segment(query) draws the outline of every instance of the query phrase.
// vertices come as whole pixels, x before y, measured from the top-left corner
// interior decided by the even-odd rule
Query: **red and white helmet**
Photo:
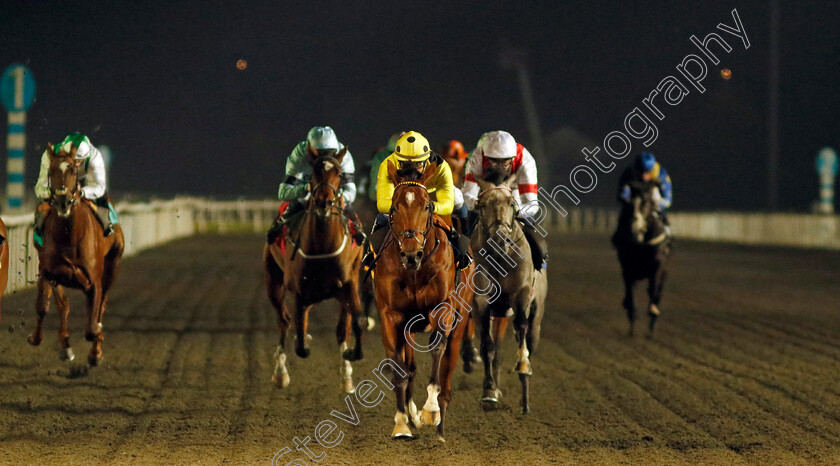
[[[508,132],[502,131],[493,131],[484,134],[479,141],[478,145],[482,150],[483,156],[493,159],[504,159],[516,157],[517,148],[517,144],[513,137]]]

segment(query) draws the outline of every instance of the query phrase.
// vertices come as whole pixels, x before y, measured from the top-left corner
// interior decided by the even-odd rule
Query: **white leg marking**
[[[422,427],[421,419],[416,405],[413,400],[410,400],[408,404],[408,414],[412,422],[416,428]]]
[[[440,385],[430,384],[427,387],[428,397],[421,414],[421,421],[426,425],[438,425],[440,422],[440,408],[438,402],[438,396],[441,390]]]
[[[341,364],[340,374],[342,375],[342,382],[343,390],[347,393],[353,393],[355,390],[352,379],[353,368],[350,362],[344,359],[343,354],[348,348],[347,342],[343,342],[339,347],[339,349]]]
[[[274,356],[276,364],[272,378],[272,382],[279,388],[284,388],[288,386],[290,382],[290,376],[286,367],[286,356],[281,347],[278,344]]]

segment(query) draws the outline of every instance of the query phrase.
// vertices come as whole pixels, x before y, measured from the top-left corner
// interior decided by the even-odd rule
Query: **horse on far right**
[[[660,315],[660,304],[664,283],[667,276],[667,265],[671,254],[672,238],[668,233],[665,223],[656,207],[661,199],[658,184],[650,182],[634,182],[630,184],[631,194],[630,202],[625,205],[619,217],[617,229],[612,238],[612,242],[617,251],[625,287],[625,296],[622,304],[626,310],[629,323],[629,335],[633,336],[636,311],[633,292],[635,283],[639,281],[648,280],[649,312],[649,334],[652,335],[656,321]]]

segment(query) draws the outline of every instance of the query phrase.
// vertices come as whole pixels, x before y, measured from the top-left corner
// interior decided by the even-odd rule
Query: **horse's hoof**
[[[420,416],[423,425],[435,426],[439,425],[441,420],[440,411],[431,412],[423,409]]]
[[[34,334],[30,334],[27,339],[28,343],[33,346],[39,346],[41,342],[41,337],[35,337],[35,335]]]
[[[67,347],[67,348],[59,350],[59,359],[63,361],[72,361],[75,359],[75,355],[71,347]]]
[[[355,388],[351,377],[347,377],[343,379],[342,387],[343,391],[348,394],[351,394],[355,392]]]
[[[85,340],[89,342],[92,342],[96,340],[97,335],[93,333],[86,331],[85,334]]]
[[[409,439],[413,438],[410,428],[406,425],[398,425],[393,428],[392,434],[392,439]]]
[[[517,373],[521,375],[528,375],[528,376],[532,375],[532,371],[531,366],[529,362],[518,362],[513,370]]]
[[[439,435],[436,438],[436,440],[440,443],[445,443],[445,438],[443,436]]]
[[[483,402],[498,403],[501,396],[501,391],[497,389],[485,389],[482,396],[480,400]]]
[[[101,362],[103,358],[101,353],[95,355],[93,354],[88,354],[88,362],[90,366],[94,367],[98,366]]]
[[[471,361],[467,360],[465,360],[464,363],[464,369],[463,369],[465,373],[472,373],[474,369]]]
[[[367,331],[370,331],[374,329],[375,327],[375,320],[371,317],[367,317]]]
[[[310,352],[309,348],[296,348],[295,351],[297,355],[301,358],[305,359],[309,356]]]
[[[355,349],[348,349],[343,352],[343,359],[347,361],[357,361],[363,358],[360,350],[358,353]]]
[[[274,374],[271,380],[275,385],[278,389],[283,389],[289,386],[290,382],[290,377],[288,373],[281,374]]]
[[[528,406],[524,406],[522,409],[522,414],[524,414],[525,415],[530,414],[530,407]]]
[[[656,305],[652,304],[651,304],[649,308],[649,314],[652,316],[658,316],[660,315],[660,311]]]

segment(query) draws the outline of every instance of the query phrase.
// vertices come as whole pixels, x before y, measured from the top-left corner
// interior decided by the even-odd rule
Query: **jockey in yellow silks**
[[[435,214],[442,216],[453,215],[464,218],[463,197],[454,185],[450,167],[439,155],[431,150],[428,140],[418,132],[410,131],[401,136],[397,142],[394,152],[380,164],[377,176],[376,198],[378,214],[369,238],[368,250],[363,262],[368,269],[374,264],[374,253],[379,251],[387,233],[388,217],[390,213],[395,186],[388,176],[388,164],[394,164],[400,177],[410,174],[424,173],[432,164],[436,164],[436,172],[426,187],[430,194],[434,193],[433,204]],[[458,268],[466,267],[471,261],[469,254],[469,239],[451,228],[448,235],[453,247]],[[458,203],[458,210],[454,209]]]

